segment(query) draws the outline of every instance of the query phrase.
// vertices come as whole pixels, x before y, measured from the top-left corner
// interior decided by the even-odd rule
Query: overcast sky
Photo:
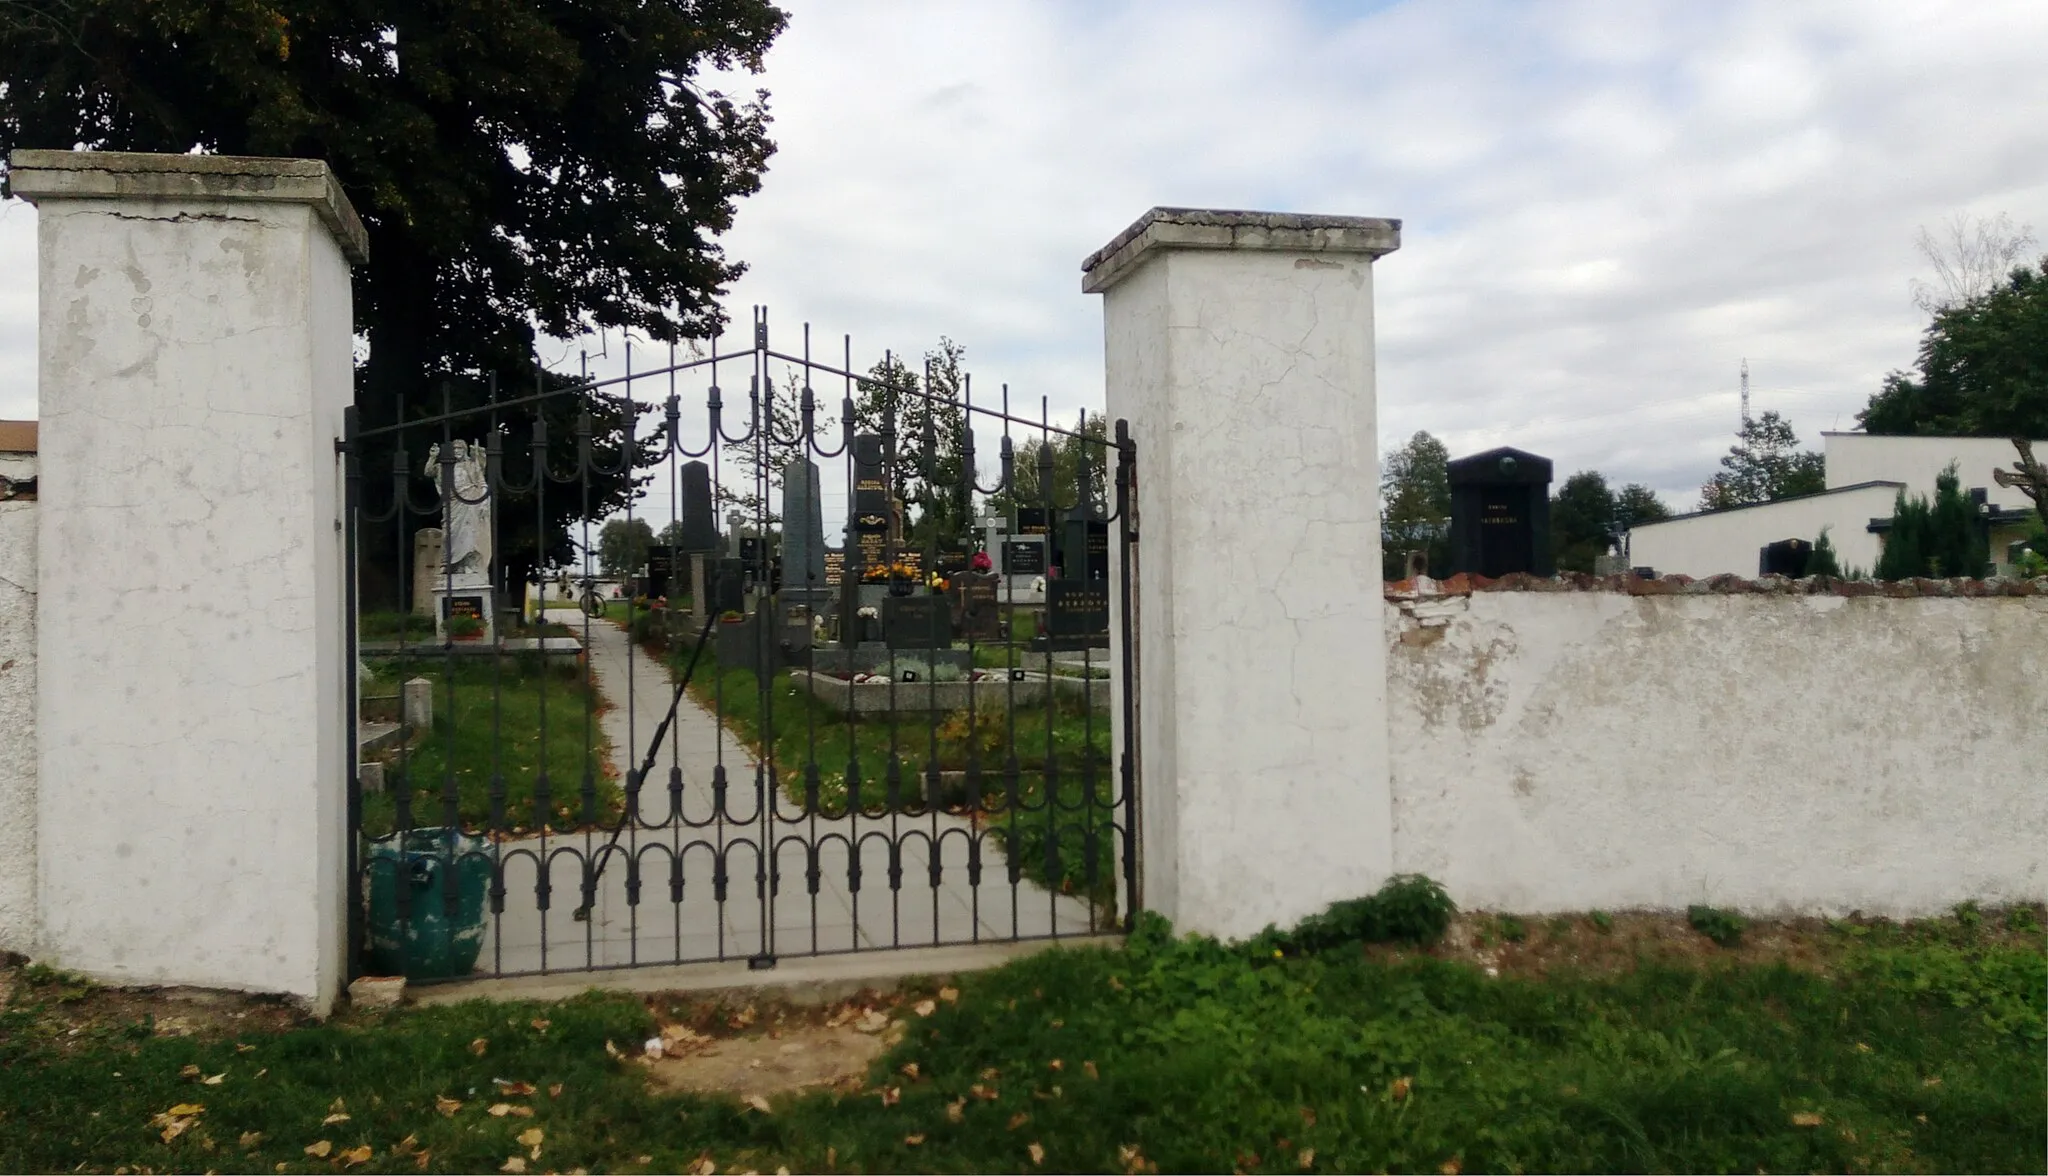
[[[1400,217],[1404,246],[1377,264],[1381,448],[1427,428],[1460,454],[1503,443],[1654,488],[1687,509],[1737,424],[1737,364],[1749,358],[1755,406],[1783,410],[1810,445],[1823,429],[1846,428],[1886,370],[1910,365],[1923,319],[1910,300],[1916,230],[1962,210],[2048,227],[2048,5],[2035,0],[1970,0],[1960,3],[1279,3],[873,3],[791,0],[791,25],[766,62],[779,154],[725,244],[754,268],[732,293],[734,321],[766,302],[785,343],[807,319],[831,345],[850,331],[860,363],[884,346],[918,352],[946,334],[965,345],[978,390],[1006,381],[1020,400],[1048,396],[1059,414],[1102,403],[1100,300],[1079,293],[1079,261],[1154,204]],[[0,205],[0,416],[33,416],[33,210]]]

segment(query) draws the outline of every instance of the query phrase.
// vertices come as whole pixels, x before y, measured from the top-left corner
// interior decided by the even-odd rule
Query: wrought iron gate
[[[1139,900],[1132,613],[1134,447],[1123,424],[1013,413],[1007,387],[985,404],[944,352],[914,371],[889,354],[862,373],[846,339],[837,364],[813,358],[806,325],[800,354],[776,350],[758,307],[747,347],[681,359],[602,379],[536,370],[531,389],[453,380],[384,421],[348,420],[345,453],[351,726],[364,735],[348,776],[351,966],[430,979],[737,959],[768,967],[779,957],[1086,934],[1125,927]]]

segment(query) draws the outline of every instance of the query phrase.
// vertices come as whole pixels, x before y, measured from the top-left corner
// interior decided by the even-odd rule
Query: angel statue
[[[492,532],[490,516],[490,493],[480,445],[456,439],[453,443],[452,486],[441,485],[440,444],[430,446],[424,473],[437,481],[443,506],[444,552],[445,572],[453,576],[488,575],[492,554]]]

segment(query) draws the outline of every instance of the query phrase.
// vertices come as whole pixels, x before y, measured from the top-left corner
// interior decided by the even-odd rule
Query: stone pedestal
[[[495,642],[494,595],[488,576],[469,574],[442,578],[433,584],[430,595],[434,610],[437,640],[448,641],[451,635],[450,620],[455,617],[471,617],[481,622],[481,632],[454,638],[489,644]]]
[[[1372,893],[1393,870],[1387,750],[1373,346],[1372,261],[1398,247],[1398,222],[1366,218],[1154,208],[1085,263],[1084,291],[1103,294],[1108,417],[1126,419],[1136,447],[1141,566],[1136,575],[1143,902],[1187,930],[1234,937],[1293,922],[1330,902]],[[1111,708],[1121,739],[1122,707]]]
[[[331,1007],[345,975],[345,800],[358,753],[344,698],[353,651],[345,647],[341,433],[353,390],[350,264],[365,259],[368,238],[335,179],[319,160],[19,150],[10,159],[11,192],[38,205],[40,473],[39,578],[39,959],[111,984],[189,986],[289,994],[319,1013]],[[105,575],[110,558],[133,574]]]

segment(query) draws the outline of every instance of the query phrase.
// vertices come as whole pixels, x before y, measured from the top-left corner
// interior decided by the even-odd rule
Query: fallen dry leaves
[[[516,1174],[526,1172],[526,1158],[518,1156],[509,1157],[497,1171],[504,1173],[512,1173]]]
[[[966,1098],[962,1097],[952,1102],[947,1104],[946,1112],[948,1121],[954,1123],[964,1122],[964,1109],[966,1102]]]
[[[363,1144],[353,1148],[344,1150],[338,1154],[338,1158],[342,1160],[346,1166],[352,1167],[367,1162],[372,1158],[373,1150],[368,1144]]]
[[[483,1037],[478,1037],[471,1042],[467,1048],[472,1055],[481,1057],[486,1054],[488,1047],[488,1040]]]
[[[1041,1144],[1034,1141],[1028,1145],[1027,1149],[1033,1165],[1042,1164],[1045,1156],[1045,1151]]]
[[[1794,1126],[1811,1128],[1821,1126],[1824,1120],[1818,1112],[1802,1111],[1794,1113],[1791,1117],[1791,1121]]]
[[[1091,1079],[1099,1079],[1099,1073],[1095,1062],[1091,1060],[1083,1062],[1083,1069],[1086,1076]]]
[[[265,1137],[264,1132],[242,1132],[237,1143],[244,1149],[252,1149],[259,1145]]]
[[[461,1109],[463,1105],[461,1101],[442,1095],[437,1095],[435,1101],[437,1111],[445,1117],[451,1117]]]
[[[692,1163],[687,1170],[691,1176],[714,1176],[717,1169],[715,1162],[707,1152],[699,1155]]]
[[[304,1154],[317,1158],[325,1158],[332,1152],[332,1141],[323,1139],[303,1148]]]
[[[1007,1128],[1014,1131],[1029,1122],[1030,1118],[1028,1113],[1020,1111],[1012,1115],[1008,1122]]]
[[[204,1111],[204,1104],[190,1103],[179,1103],[149,1120],[149,1126],[160,1128],[160,1139],[167,1144],[190,1128]]]
[[[509,1081],[502,1079],[493,1079],[493,1083],[507,1096],[519,1097],[530,1096],[536,1092],[536,1088],[533,1084],[522,1081]]]
[[[930,1017],[936,1009],[936,1003],[932,1000],[926,999],[918,1002],[913,1006],[913,1011],[920,1017]]]
[[[1461,1160],[1456,1155],[1439,1167],[1440,1176],[1459,1176],[1462,1170]]]
[[[1298,1167],[1305,1170],[1313,1167],[1316,1153],[1314,1147],[1304,1147],[1299,1152],[1297,1156]]]
[[[764,1096],[757,1094],[748,1095],[744,1100],[747,1106],[764,1115],[772,1114],[771,1106]]]
[[[925,1141],[926,1137],[923,1133],[917,1133],[904,1136],[904,1142],[906,1145],[915,1147],[920,1145]]]
[[[947,1003],[956,1003],[959,997],[959,992],[957,988],[946,986],[939,989],[939,999]]]
[[[1395,1079],[1390,1087],[1390,1095],[1394,1101],[1400,1101],[1406,1098],[1412,1088],[1412,1079],[1407,1076],[1402,1076]]]
[[[344,1112],[337,1112],[328,1115],[323,1120],[323,1125],[331,1125],[349,1121],[351,1116]]]
[[[885,1107],[897,1105],[900,1100],[900,1088],[893,1086],[884,1086],[880,1092],[881,1105]]]

